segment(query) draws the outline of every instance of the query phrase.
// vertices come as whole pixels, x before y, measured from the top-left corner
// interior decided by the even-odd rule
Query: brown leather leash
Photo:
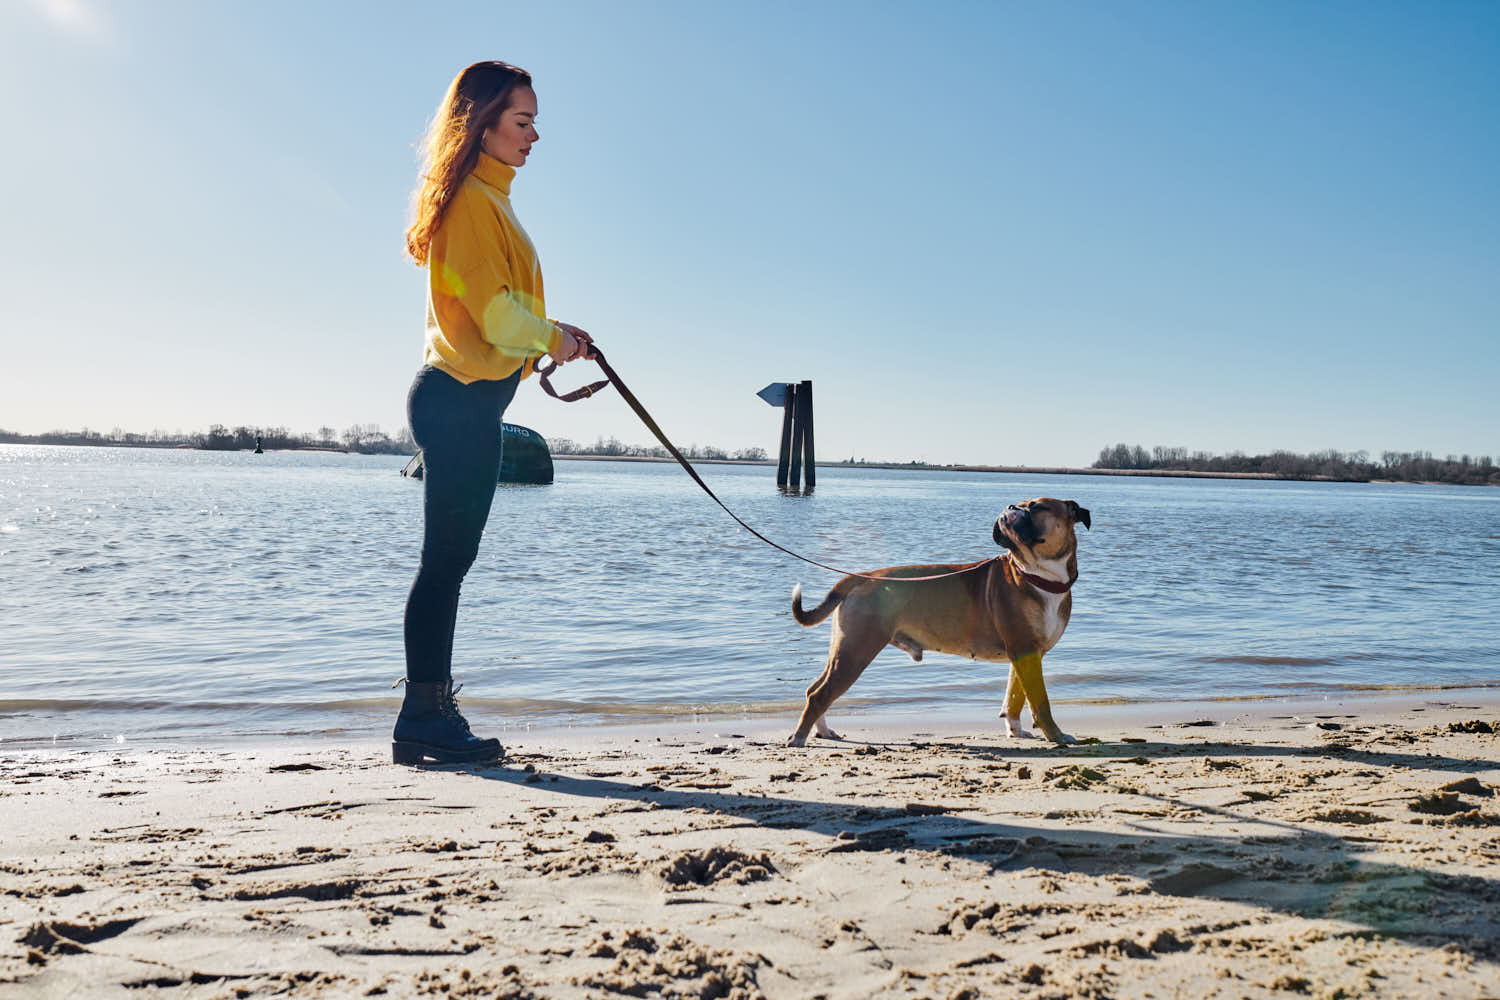
[[[743,528],[768,545],[796,559],[838,574],[876,580],[929,581],[962,574],[990,562],[1009,558],[1009,553],[965,565],[953,571],[933,575],[893,577],[847,571],[804,556],[768,538],[744,521],[722,502],[669,439],[612,367],[596,344],[590,342],[583,345],[586,351],[582,359],[595,361],[607,378],[560,395],[550,384],[550,376],[560,367],[554,359],[545,367],[535,368],[542,388],[549,396],[563,402],[573,402],[590,397],[612,384],[642,422],[704,492]],[[1026,573],[1012,560],[1013,570],[1031,580],[1033,575]]]

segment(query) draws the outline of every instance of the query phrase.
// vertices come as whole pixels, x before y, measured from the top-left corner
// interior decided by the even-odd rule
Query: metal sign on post
[[[809,491],[814,487],[816,479],[813,442],[812,391],[811,381],[805,380],[799,383],[772,382],[756,394],[769,404],[783,408],[783,420],[777,468],[777,485],[782,488],[801,489],[802,469],[806,469],[806,487]]]
[[[787,401],[790,384],[783,382],[774,382],[769,384],[756,394],[773,407],[784,407]]]

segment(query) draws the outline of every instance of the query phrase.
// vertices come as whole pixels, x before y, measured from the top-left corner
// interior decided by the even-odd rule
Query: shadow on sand
[[[1264,802],[1247,799],[1218,807],[1133,790],[1134,801],[1159,807],[1151,815],[1174,818],[1213,817],[1236,826],[1233,835],[1187,835],[1154,829],[1144,821],[1125,823],[1136,832],[1045,828],[1014,822],[969,819],[946,810],[858,804],[779,795],[664,787],[557,772],[520,770],[502,765],[442,768],[501,783],[543,784],[558,796],[652,803],[659,809],[716,811],[768,829],[797,829],[830,837],[828,852],[884,849],[934,852],[989,865],[992,871],[1040,869],[1100,876],[1118,874],[1143,879],[1152,891],[1167,895],[1209,897],[1260,907],[1280,914],[1345,921],[1356,935],[1389,936],[1432,947],[1453,946],[1480,960],[1500,960],[1500,880],[1360,859],[1385,841],[1376,833],[1335,833],[1265,816]],[[842,741],[834,746],[859,753],[907,752],[935,747],[961,760],[1084,766],[1133,759],[1137,763],[1166,759],[1241,760],[1260,758],[1334,759],[1376,769],[1469,773],[1499,766],[1496,762],[1381,750],[1370,752],[1339,745],[1299,747],[1210,741],[1188,744],[1157,742],[1110,743],[1069,747],[995,745],[945,740],[927,743]],[[1499,837],[1490,839],[1491,854],[1500,858]]]

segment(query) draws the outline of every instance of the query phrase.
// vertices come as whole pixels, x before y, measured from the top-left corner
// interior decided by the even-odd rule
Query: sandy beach
[[[1445,692],[1443,698],[1328,703],[1309,712],[1262,704],[1060,711],[1068,729],[1097,741],[1068,748],[1004,739],[988,721],[834,719],[848,740],[784,749],[790,719],[544,731],[513,739],[501,765],[421,770],[390,765],[387,744],[66,751],[0,749],[0,997],[274,996],[671,997],[1500,997],[1500,717],[1494,697]]]

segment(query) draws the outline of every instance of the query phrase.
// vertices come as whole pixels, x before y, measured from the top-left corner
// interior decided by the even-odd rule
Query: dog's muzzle
[[[1015,551],[1018,542],[1029,545],[1034,541],[1035,533],[1029,513],[1023,509],[1012,505],[996,520],[992,533],[995,543],[1008,550]]]
[[[1028,546],[1034,544],[1037,539],[1035,526],[1029,511],[1015,505],[1010,505],[997,520],[992,534],[996,543],[1008,549],[1013,549],[1017,542]]]

